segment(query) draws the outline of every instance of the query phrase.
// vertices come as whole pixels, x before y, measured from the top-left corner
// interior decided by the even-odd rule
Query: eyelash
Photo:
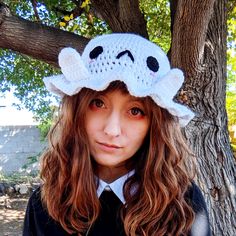
[[[90,102],[90,106],[94,106],[98,108],[102,108],[104,106],[104,102],[100,99],[94,99]],[[97,104],[100,103],[99,105]]]
[[[145,112],[141,109],[137,107],[132,107],[129,111],[130,115],[135,116],[145,116]],[[94,99],[90,102],[90,106],[92,107],[94,106],[96,108],[102,108],[106,105],[104,103],[101,99]],[[135,114],[131,113],[134,111],[139,113],[138,115],[137,113]]]
[[[130,112],[132,116],[137,116],[137,114],[132,114],[132,110],[133,112],[134,110],[140,112],[138,113],[142,116],[145,116],[145,114],[143,110],[137,107],[134,107],[130,109]]]

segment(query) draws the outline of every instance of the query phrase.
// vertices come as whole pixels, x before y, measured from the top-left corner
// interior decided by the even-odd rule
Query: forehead
[[[107,88],[106,90],[102,91],[98,91],[93,95],[98,96],[107,96],[108,98],[113,96],[114,95],[119,96],[119,98],[126,100],[128,102],[138,102],[144,104],[144,101],[147,99],[143,97],[136,97],[130,94],[126,88],[124,87],[120,87],[116,86],[118,87]],[[117,99],[116,101],[118,104],[120,100],[116,98]]]

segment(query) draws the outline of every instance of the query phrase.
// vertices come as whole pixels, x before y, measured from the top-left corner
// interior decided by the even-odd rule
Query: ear
[[[163,101],[165,98],[169,98],[172,99],[176,94],[181,87],[184,81],[184,76],[182,71],[178,69],[171,69],[169,72],[157,81],[153,89],[153,93],[154,91]]]
[[[80,54],[74,49],[69,47],[61,50],[61,51],[59,54],[59,65],[61,68],[61,70],[67,80],[72,82],[73,81],[89,78],[89,73],[82,60]]]

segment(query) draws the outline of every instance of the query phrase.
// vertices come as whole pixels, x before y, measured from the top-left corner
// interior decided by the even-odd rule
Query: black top
[[[65,236],[69,235],[61,226],[48,215],[47,210],[43,208],[40,196],[40,187],[33,192],[33,193],[29,200],[26,212],[24,224],[23,236]],[[94,225],[89,231],[87,235],[92,236],[125,236],[122,222],[119,217],[118,213],[122,203],[116,195],[111,191],[103,191],[99,199],[101,204],[102,208],[100,215]],[[209,224],[208,215],[205,202],[201,192],[199,188],[193,183],[192,186],[187,193],[186,197],[191,204],[196,215],[196,219],[198,219],[198,215],[203,216],[205,223],[200,220],[200,224],[196,221],[196,225],[192,227],[194,228],[193,232],[197,232],[199,227],[199,233],[201,232],[201,224],[203,224],[204,230],[207,233],[201,234],[190,233],[189,236],[211,236]]]

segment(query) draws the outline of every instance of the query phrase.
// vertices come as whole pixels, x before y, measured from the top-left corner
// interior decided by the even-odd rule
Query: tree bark
[[[137,0],[105,0],[107,1],[101,0],[91,0],[92,5],[96,10],[102,17],[105,22],[107,22],[113,32],[133,32],[142,36],[148,38],[148,35],[146,27],[146,23],[142,14],[139,8],[139,1]]]
[[[32,57],[36,59],[42,60],[46,62],[55,66],[58,66],[57,62],[58,54],[61,49],[65,47],[72,47],[76,49],[81,53],[89,40],[87,38],[80,36],[58,29],[51,27],[45,26],[41,24],[28,21],[16,16],[11,15],[10,10],[5,6],[0,4],[0,48],[10,49],[14,51],[22,53]]]
[[[54,28],[43,25],[39,23],[28,21],[16,16],[11,15],[10,11],[6,5],[0,3],[0,48],[10,49],[46,62],[55,66],[58,66],[57,59],[59,51],[63,48],[69,46],[75,48],[81,53],[89,40],[87,38]],[[134,32],[148,38],[146,27],[146,23],[143,16],[140,11],[138,0],[120,1],[108,0],[110,1],[101,1],[92,1],[95,9],[110,26],[113,32]]]
[[[198,171],[197,180],[206,197],[208,207],[210,214],[210,218],[213,235],[219,236],[220,235],[229,236],[236,235],[236,219],[235,215],[236,209],[235,195],[236,171],[236,163],[230,146],[227,125],[227,116],[225,108],[226,74],[226,0],[209,1],[209,0],[201,1],[195,0],[187,1],[180,0],[172,2],[172,35],[171,61],[173,66],[181,68],[185,71],[186,81],[178,98],[184,103],[188,104],[195,112],[196,116],[184,131],[189,142],[196,157]]]

